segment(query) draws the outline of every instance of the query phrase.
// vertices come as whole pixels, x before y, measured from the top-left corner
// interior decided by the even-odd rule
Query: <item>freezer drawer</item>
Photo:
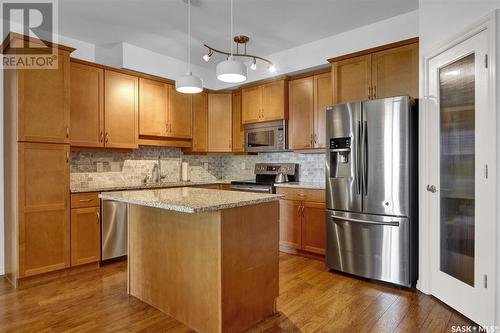
[[[127,249],[128,207],[126,203],[109,200],[102,200],[102,213],[101,234],[102,232],[101,241],[101,261],[104,261],[121,257],[126,256],[128,248]]]
[[[340,271],[364,277],[388,282],[410,287],[410,235],[409,220],[405,218],[399,218],[350,213],[327,210],[326,218],[327,242],[326,263],[329,268]]]

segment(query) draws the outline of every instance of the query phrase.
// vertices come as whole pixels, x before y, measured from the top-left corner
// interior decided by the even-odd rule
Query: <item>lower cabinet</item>
[[[325,213],[324,190],[313,190],[282,188],[277,188],[277,194],[285,195],[285,199],[280,201],[280,244],[282,247],[305,251],[323,255],[325,252],[326,241],[325,230]]]
[[[100,211],[99,200],[96,193],[72,194],[71,225],[71,266],[75,266],[90,263],[96,262],[100,260]]]

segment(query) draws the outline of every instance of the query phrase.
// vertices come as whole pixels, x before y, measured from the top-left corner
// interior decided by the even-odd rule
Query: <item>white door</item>
[[[488,30],[484,30],[432,58],[428,62],[428,76],[427,151],[427,195],[429,211],[424,213],[429,213],[430,275],[430,288],[432,294],[469,318],[481,325],[494,325],[495,215],[495,196],[494,169],[488,174],[488,165],[495,166],[495,121],[489,103],[489,70],[487,64],[488,42]]]

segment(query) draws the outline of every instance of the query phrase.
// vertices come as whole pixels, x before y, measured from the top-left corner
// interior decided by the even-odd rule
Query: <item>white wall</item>
[[[256,71],[248,70],[248,82],[264,79],[275,75],[279,75],[291,73],[307,69],[328,65],[327,59],[382,45],[401,40],[416,37],[418,36],[418,10],[417,10],[365,26],[319,40],[273,54],[265,56],[275,64],[277,69],[276,73],[270,74],[266,69],[263,63],[258,62],[258,67]],[[217,89],[223,89],[232,86],[218,81],[217,84]]]

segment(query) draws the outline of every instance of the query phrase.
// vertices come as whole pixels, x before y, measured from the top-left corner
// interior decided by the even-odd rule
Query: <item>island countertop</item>
[[[251,205],[268,202],[276,201],[285,197],[281,195],[219,190],[213,189],[206,189],[186,187],[180,188],[155,189],[143,190],[121,191],[101,193],[99,197],[104,200],[111,200],[133,204],[158,208],[185,213],[198,213]]]

